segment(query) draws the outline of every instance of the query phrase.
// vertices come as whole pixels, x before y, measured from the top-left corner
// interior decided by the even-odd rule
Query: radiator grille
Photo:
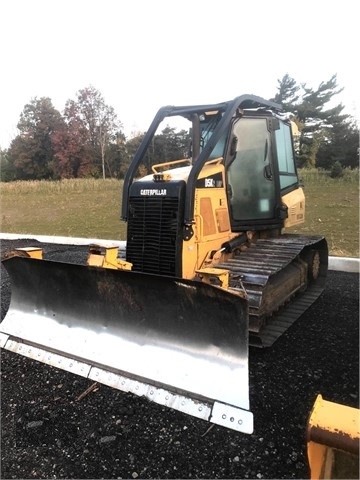
[[[160,196],[140,196],[138,197],[130,197],[129,208],[129,213],[127,233],[127,243],[126,254],[127,260],[133,264],[133,270],[148,273],[175,276],[181,276],[181,246],[182,242],[181,227],[182,210],[181,205],[183,204],[178,197]]]

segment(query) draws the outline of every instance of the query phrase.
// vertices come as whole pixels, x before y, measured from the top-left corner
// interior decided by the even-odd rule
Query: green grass
[[[327,238],[330,254],[336,256],[359,257],[359,170],[352,171],[345,170],[343,177],[334,179],[330,178],[326,172],[319,172],[315,170],[302,170],[299,175],[303,182],[306,201],[305,223],[298,227],[288,228],[288,232],[311,234],[318,234],[323,235]]]
[[[89,179],[73,179],[53,182],[43,181],[1,183],[1,232],[46,235],[126,240],[126,224],[120,220],[122,182],[114,179],[101,180]]]
[[[104,180],[86,179],[72,179],[54,182],[42,181],[0,183],[0,190],[1,231],[7,233],[46,235],[126,240],[126,225],[120,220],[122,181],[111,179]],[[342,178],[332,179],[324,172],[313,170],[302,170],[299,175],[304,184],[306,199],[306,222],[299,227],[289,229],[289,232],[326,235],[331,255],[355,257],[359,257],[359,184],[358,171],[346,171]]]

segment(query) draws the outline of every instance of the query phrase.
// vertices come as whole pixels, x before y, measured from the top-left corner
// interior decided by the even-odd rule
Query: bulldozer
[[[305,195],[298,177],[295,159],[295,129],[280,105],[254,95],[242,95],[230,101],[206,105],[161,107],[155,116],[132,160],[124,180],[121,217],[127,224],[126,252],[122,256],[115,245],[90,245],[86,266],[43,259],[42,250],[36,247],[6,253],[3,263],[10,277],[12,289],[10,308],[0,326],[0,343],[3,348],[74,373],[219,425],[248,434],[253,433],[253,414],[250,409],[248,352],[249,346],[270,347],[319,296],[325,287],[328,261],[328,249],[325,237],[284,233],[285,229],[303,223],[305,219]],[[189,123],[190,147],[180,158],[164,158],[156,164],[151,161],[155,136],[163,124],[176,117]],[[141,165],[151,167],[151,173],[138,177]]]

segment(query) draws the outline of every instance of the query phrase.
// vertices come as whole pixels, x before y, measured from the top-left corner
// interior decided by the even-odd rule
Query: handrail
[[[167,167],[178,164],[183,163],[190,163],[191,161],[191,159],[187,158],[183,158],[185,159],[171,161],[158,164],[154,165],[151,167],[152,171],[154,174],[159,173],[156,169],[161,167],[162,168]]]

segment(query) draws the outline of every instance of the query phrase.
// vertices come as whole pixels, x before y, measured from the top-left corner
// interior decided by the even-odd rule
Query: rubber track
[[[216,265],[216,267],[230,270],[230,286],[237,288],[239,278],[248,295],[250,317],[257,316],[256,312],[261,304],[264,287],[270,284],[277,274],[282,271],[297,259],[306,248],[317,249],[322,245],[322,249],[326,248],[326,255],[321,255],[322,264],[318,280],[310,285],[304,292],[298,293],[289,301],[283,304],[282,308],[276,308],[276,312],[266,319],[265,325],[258,333],[249,331],[249,345],[260,347],[270,347],[304,312],[308,308],[313,304],[323,291],[327,269],[327,249],[324,237],[318,236],[308,236],[285,234],[279,237],[258,240],[238,256],[225,262]]]

